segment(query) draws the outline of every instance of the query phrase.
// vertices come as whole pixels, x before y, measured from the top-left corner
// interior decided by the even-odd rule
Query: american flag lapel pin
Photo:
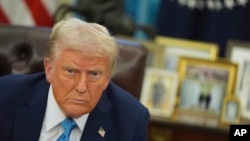
[[[102,137],[104,137],[106,132],[105,131],[103,128],[104,127],[100,127],[98,131],[98,134]]]

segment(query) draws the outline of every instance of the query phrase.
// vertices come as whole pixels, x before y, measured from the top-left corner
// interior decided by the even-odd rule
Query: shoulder
[[[2,95],[6,94],[6,95],[11,93],[11,94],[18,91],[19,92],[25,91],[30,89],[31,87],[35,85],[42,80],[46,79],[45,78],[45,74],[43,73],[37,73],[35,74],[19,74],[9,75],[1,76],[0,79],[0,88],[3,94]]]
[[[126,136],[127,140],[146,140],[147,134],[147,128],[149,123],[150,117],[148,109],[141,104],[133,95],[111,82],[110,83],[108,87],[104,92],[104,96],[101,101],[107,101],[101,104],[100,108],[101,106],[104,110],[104,107],[111,107],[109,108],[105,108],[109,110],[108,114],[114,126],[113,125],[114,130],[113,134],[118,135],[122,135]],[[122,131],[119,129],[123,129]],[[107,100],[104,99],[107,98]]]
[[[27,82],[33,82],[45,77],[45,74],[43,73],[36,73],[34,74],[19,74],[5,75],[0,77],[0,84],[6,84],[6,83],[9,84],[9,83],[13,84]],[[0,85],[1,86],[3,85]]]
[[[125,112],[136,115],[140,113],[146,113],[148,112],[147,108],[143,105],[130,93],[120,87],[112,82],[111,81],[108,87],[105,92],[107,96],[113,107],[115,107],[114,106],[119,108],[119,110]]]

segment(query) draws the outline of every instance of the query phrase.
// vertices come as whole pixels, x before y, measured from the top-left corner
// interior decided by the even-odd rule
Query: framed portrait
[[[223,107],[221,117],[221,126],[226,126],[232,124],[238,124],[240,123],[241,111],[241,106],[240,102],[236,96],[233,97],[225,98],[223,105]]]
[[[175,119],[177,120],[194,124],[212,126],[219,126],[219,119],[222,109],[224,98],[230,95],[234,90],[234,85],[237,69],[237,64],[233,63],[229,61],[217,59],[218,60],[196,59],[198,58],[181,57],[180,60],[178,74],[179,72],[179,85],[178,94],[179,101]]]
[[[160,60],[162,60],[161,65],[160,67],[173,71],[177,71],[178,67],[179,57],[182,56],[197,58],[213,60],[217,58],[218,54],[218,45],[215,43],[203,42],[199,41],[189,40],[178,38],[169,37],[163,36],[158,36],[154,39],[156,43],[164,46],[163,53],[163,58]]]
[[[236,94],[239,98],[242,104],[242,117],[248,119],[250,119],[250,88],[249,90],[250,82],[250,54],[250,42],[235,40],[228,40],[227,43],[226,57],[230,59],[233,63],[234,62],[238,64],[238,70],[236,84]]]
[[[123,39],[133,42],[138,43],[144,46],[147,50],[148,51],[147,54],[146,67],[150,67],[159,68],[160,66],[161,60],[163,53],[163,46],[155,43],[154,41],[146,40],[148,41],[136,39],[128,36],[120,35],[116,35],[117,39]]]
[[[159,118],[164,117],[171,117],[172,114],[175,106],[176,95],[178,82],[178,76],[176,72],[171,72],[163,69],[155,68],[146,68],[146,70],[143,84],[141,97],[140,99],[141,103],[145,105],[149,110],[151,115],[151,117],[155,117]]]

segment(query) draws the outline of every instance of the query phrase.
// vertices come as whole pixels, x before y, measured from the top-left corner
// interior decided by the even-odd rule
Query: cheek
[[[71,93],[69,92],[73,91],[75,84],[76,83],[72,80],[66,79],[65,77],[61,76],[57,76],[56,78],[55,76],[52,82],[52,85],[55,87],[56,91],[56,92],[61,93]]]
[[[94,104],[97,103],[102,95],[103,92],[106,88],[108,81],[106,81],[104,82],[93,85],[92,84],[89,88],[91,96],[92,101]]]
[[[63,88],[67,88],[65,87],[72,85],[73,81],[69,79],[68,79],[64,76],[64,72],[63,69],[59,69],[59,67],[58,67],[54,69],[52,76],[52,83],[57,84],[55,85],[60,85],[62,89]]]
[[[59,79],[61,81],[57,81],[51,84],[53,85],[53,90],[55,98],[58,104],[59,105],[61,106],[67,104],[68,98],[71,97],[72,97],[72,91],[74,91],[74,84],[71,83],[73,82],[61,80]]]
[[[56,98],[57,98],[59,103],[62,103],[66,98],[68,93],[69,94],[72,90],[73,92],[75,82],[72,80],[66,79],[63,75],[63,74],[59,72],[55,72],[55,73],[52,78],[51,84],[53,85],[53,90]]]
[[[107,75],[104,79],[103,85],[103,89],[104,91],[107,87],[109,83],[110,79],[109,75],[108,77]]]
[[[101,85],[100,83],[100,88],[98,89],[101,89],[103,91],[106,89],[109,83],[109,79],[107,78],[105,78],[102,83]]]

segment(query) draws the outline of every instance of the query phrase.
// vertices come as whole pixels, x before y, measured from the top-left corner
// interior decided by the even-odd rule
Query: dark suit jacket
[[[38,73],[40,74],[24,75],[13,75],[0,77],[0,141],[13,141],[11,140],[19,141],[37,141],[39,138],[45,112],[49,87],[49,83],[46,81],[44,73]],[[148,110],[139,103],[134,97],[111,82],[103,94],[97,106],[90,114],[83,134],[80,140],[87,141],[147,141],[147,128],[149,120],[149,115]],[[103,139],[98,133],[99,127],[103,127],[106,133]]]

